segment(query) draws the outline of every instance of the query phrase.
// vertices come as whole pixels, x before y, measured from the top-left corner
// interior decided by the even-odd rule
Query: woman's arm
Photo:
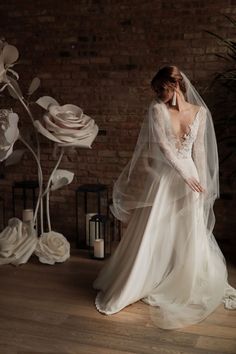
[[[193,176],[189,175],[188,171],[185,167],[182,159],[178,159],[167,137],[166,136],[164,124],[163,116],[160,112],[157,105],[153,107],[153,116],[155,129],[155,133],[157,141],[163,154],[168,162],[180,175],[193,191],[202,192],[203,190],[199,182]]]

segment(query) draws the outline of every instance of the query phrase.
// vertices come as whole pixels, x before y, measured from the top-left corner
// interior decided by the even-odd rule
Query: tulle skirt
[[[94,288],[100,290],[96,296],[95,303],[97,310],[105,314],[110,315],[118,312],[127,306],[139,300],[149,305],[147,309],[152,319],[158,327],[168,329],[178,328],[199,322],[205,318],[221,304],[227,284],[227,271],[224,257],[211,231],[205,223],[203,208],[203,196],[196,192],[189,193],[189,187],[174,169],[169,168],[168,173],[164,174],[158,184],[151,187],[150,193],[154,193],[152,206],[135,209],[119,244],[111,257],[104,264],[93,284]],[[197,170],[192,159],[185,159],[184,163],[188,165],[192,175],[198,178]]]

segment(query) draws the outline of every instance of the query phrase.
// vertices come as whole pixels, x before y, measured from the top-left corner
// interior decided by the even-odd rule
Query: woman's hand
[[[195,191],[200,192],[198,193],[205,192],[205,190],[201,185],[198,180],[194,177],[190,177],[190,178],[185,179],[185,181],[192,190]]]

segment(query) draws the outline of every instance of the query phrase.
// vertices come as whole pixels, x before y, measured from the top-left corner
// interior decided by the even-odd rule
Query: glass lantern
[[[111,243],[109,229],[109,221],[108,217],[104,215],[96,214],[91,217],[89,221],[89,253],[91,258],[96,259],[101,259],[101,260],[111,255]]]

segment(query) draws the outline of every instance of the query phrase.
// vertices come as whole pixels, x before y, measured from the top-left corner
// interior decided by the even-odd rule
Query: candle
[[[90,244],[89,241],[89,220],[97,213],[87,213],[86,216],[86,242],[87,246],[93,246],[93,243],[95,239],[95,223],[90,223]],[[98,231],[97,234],[98,236]]]
[[[28,231],[27,231],[29,235],[34,235],[36,231],[35,232],[33,219],[34,215],[34,211],[31,209],[24,209],[22,215],[23,222],[26,226]]]
[[[94,257],[99,258],[104,258],[104,239],[98,239],[94,240]]]
[[[32,209],[25,209],[23,210],[23,214],[22,216],[23,222],[28,222],[33,220],[34,214],[34,213]]]

